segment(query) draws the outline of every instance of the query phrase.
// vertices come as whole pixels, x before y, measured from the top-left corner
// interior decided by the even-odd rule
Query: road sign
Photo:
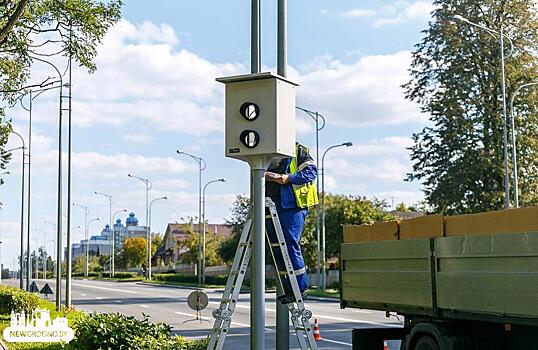
[[[192,309],[196,311],[200,311],[205,309],[208,305],[209,299],[208,301],[208,296],[204,291],[200,290],[196,290],[189,295],[187,299],[188,306]]]

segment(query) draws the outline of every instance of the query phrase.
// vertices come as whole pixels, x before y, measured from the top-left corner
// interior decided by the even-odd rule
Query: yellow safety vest
[[[306,208],[317,205],[319,204],[318,195],[316,187],[314,181],[306,184],[300,185],[292,185],[296,199],[296,203],[299,208]],[[297,162],[297,156],[299,145],[296,145],[296,150],[295,155],[292,160],[290,166],[290,173],[294,174],[298,171]]]

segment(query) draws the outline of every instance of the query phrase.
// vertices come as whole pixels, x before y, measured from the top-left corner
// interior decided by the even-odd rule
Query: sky
[[[90,234],[98,234],[109,219],[108,200],[93,193],[104,192],[114,196],[113,212],[124,209],[135,212],[141,224],[145,224],[145,188],[143,183],[126,175],[130,173],[151,180],[150,200],[167,195],[168,200],[155,202],[152,212],[152,231],[164,233],[167,224],[198,216],[198,168],[193,159],[174,153],[179,149],[204,158],[207,164],[202,183],[224,177],[228,181],[209,185],[206,200],[206,218],[212,223],[221,223],[228,217],[236,194],[248,194],[250,172],[245,162],[224,158],[224,88],[214,78],[250,73],[250,0],[157,0],[150,2],[126,0],[121,21],[109,31],[98,51],[97,72],[90,74],[80,67],[73,70],[73,180],[72,201],[89,207],[89,219],[101,218],[90,225]],[[427,28],[433,6],[430,0],[377,0],[351,1],[289,0],[289,58],[288,77],[301,85],[296,89],[298,106],[321,113],[328,122],[320,134],[320,152],[335,144],[351,141],[354,147],[332,149],[325,159],[327,192],[373,197],[396,203],[414,204],[423,198],[419,184],[403,181],[413,165],[408,157],[412,134],[427,125],[428,116],[419,112],[418,105],[405,100],[401,85],[410,79],[408,71],[413,47],[423,37],[421,31]],[[52,254],[56,214],[57,136],[57,92],[53,90],[35,98],[33,111],[31,241],[32,250],[45,243],[48,251]],[[16,265],[20,241],[20,204],[21,152],[16,150],[3,178],[6,184],[0,188],[0,201],[5,204],[0,212],[1,263],[12,268]],[[262,71],[276,71],[276,1],[262,1]],[[298,110],[296,138],[315,152],[315,126],[311,118]],[[6,111],[13,120],[14,129],[26,138],[28,131],[28,113],[18,106]],[[73,242],[78,242],[83,236],[84,213],[80,207],[72,207]],[[31,81],[40,81],[54,73],[46,65],[35,63]],[[7,148],[19,147],[20,141],[13,135]],[[59,58],[55,63],[64,68],[66,62]],[[124,221],[127,214],[117,216]]]

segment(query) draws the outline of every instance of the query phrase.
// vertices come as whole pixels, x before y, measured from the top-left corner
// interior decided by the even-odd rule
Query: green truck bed
[[[342,244],[341,251],[342,268],[341,291],[342,306],[364,308],[396,312],[402,314],[431,316],[437,318],[472,319],[538,325],[538,233],[512,233],[506,234],[434,238]]]

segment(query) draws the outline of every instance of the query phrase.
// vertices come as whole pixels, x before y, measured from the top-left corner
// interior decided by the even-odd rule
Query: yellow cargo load
[[[399,227],[399,235],[400,239],[426,238],[439,237],[443,237],[444,233],[444,221],[442,215],[438,214],[439,215],[428,215],[410,219],[401,221]]]

